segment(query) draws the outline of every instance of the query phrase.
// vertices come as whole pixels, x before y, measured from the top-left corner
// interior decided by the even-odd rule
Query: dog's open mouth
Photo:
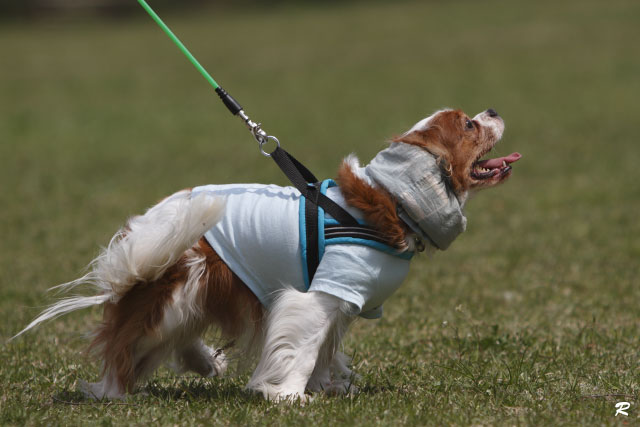
[[[471,171],[471,177],[476,180],[486,180],[497,176],[506,177],[512,169],[511,164],[522,158],[521,154],[515,152],[507,156],[484,160],[477,160],[473,163]]]

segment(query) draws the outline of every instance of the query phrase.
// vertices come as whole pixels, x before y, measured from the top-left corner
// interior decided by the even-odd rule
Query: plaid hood
[[[380,152],[366,167],[366,171],[373,180],[395,197],[398,202],[398,215],[418,236],[442,250],[447,249],[453,240],[466,229],[466,218],[463,214],[459,201],[447,183],[433,155],[424,149],[404,143],[392,143],[390,147]]]

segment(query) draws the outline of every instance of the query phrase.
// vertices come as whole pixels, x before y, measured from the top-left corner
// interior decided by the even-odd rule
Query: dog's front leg
[[[357,393],[357,388],[351,383],[359,377],[349,367],[351,359],[339,351],[341,341],[347,330],[354,318],[351,316],[342,316],[341,320],[335,323],[333,331],[331,331],[320,352],[316,365],[307,385],[307,390],[313,392],[323,392],[330,395],[339,395]]]
[[[345,315],[343,309],[344,302],[334,296],[320,292],[310,292],[304,293],[294,290],[285,290],[276,300],[269,315],[266,327],[265,341],[260,361],[246,388],[262,393],[264,398],[277,401],[285,399],[293,401],[298,399],[305,401],[304,391],[316,364],[320,351],[337,324],[342,322]]]

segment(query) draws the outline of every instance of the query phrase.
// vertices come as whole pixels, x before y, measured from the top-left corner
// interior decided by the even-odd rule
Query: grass
[[[557,425],[637,423],[640,418],[640,374],[638,368],[640,297],[640,185],[638,133],[640,58],[637,49],[640,4],[632,0],[511,2],[465,0],[457,2],[362,2],[301,7],[290,4],[249,11],[227,10],[164,17],[216,79],[318,176],[332,176],[341,158],[354,150],[367,162],[386,140],[442,106],[460,107],[471,114],[492,106],[504,116],[508,129],[497,153],[522,152],[510,183],[474,198],[467,207],[468,229],[446,252],[414,261],[408,282],[387,303],[381,321],[358,321],[344,343],[346,352],[353,354],[362,392],[353,398],[318,398],[306,407],[269,404],[242,391],[247,375],[219,380],[177,377],[163,368],[137,395],[118,403],[84,401],[75,389],[78,378],[96,380],[100,367],[82,354],[87,325],[100,319],[98,311],[78,312],[0,347],[0,424],[196,424]],[[0,24],[0,115],[0,225],[0,337],[4,340],[25,326],[52,297],[42,294],[47,287],[75,278],[124,220],[175,190],[200,184],[249,181],[287,183],[272,163],[261,156],[243,127],[228,115],[207,85],[152,23],[142,15],[130,21],[42,22],[35,24]],[[632,402],[628,417],[614,415],[617,401]]]

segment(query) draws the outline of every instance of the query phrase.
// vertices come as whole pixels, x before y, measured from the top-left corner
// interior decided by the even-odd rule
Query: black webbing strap
[[[305,204],[305,227],[306,249],[306,260],[309,283],[312,281],[320,262],[319,243],[318,216],[318,205],[310,199],[306,197]],[[314,187],[318,190],[318,185]]]
[[[320,262],[318,239],[318,208],[321,207],[342,225],[357,227],[358,223],[356,219],[344,209],[320,191],[320,184],[316,177],[301,163],[282,148],[277,147],[270,155],[286,176],[305,199],[305,233],[307,253],[306,258],[308,277],[311,283]]]
[[[343,226],[339,224],[335,225],[331,224],[325,224],[324,236],[326,240],[337,238],[350,238],[374,241],[385,245],[389,245],[388,241],[383,234],[368,226],[364,225],[360,225],[357,227]]]
[[[322,208],[342,225],[357,226],[359,225],[356,219],[343,208],[328,197],[320,192],[318,180],[308,169],[282,148],[278,147],[271,153],[271,157],[293,184],[295,188],[299,190],[304,197],[310,202]]]

